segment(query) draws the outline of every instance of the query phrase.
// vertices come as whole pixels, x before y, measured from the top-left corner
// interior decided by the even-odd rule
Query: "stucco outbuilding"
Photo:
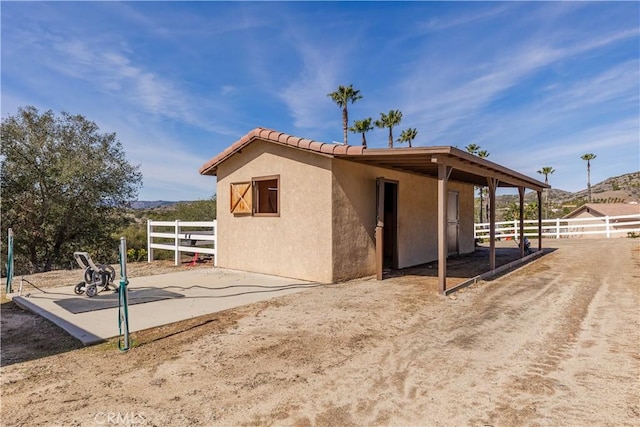
[[[441,292],[446,290],[446,259],[449,254],[474,252],[474,186],[487,186],[492,199],[498,186],[518,187],[521,195],[521,210],[525,187],[537,191],[539,196],[545,184],[487,160],[448,146],[382,149],[319,142],[257,127],[202,166],[200,174],[217,176],[218,224],[218,265],[222,267],[277,275],[321,282],[335,282],[373,275],[381,279],[383,268],[402,268],[438,260]],[[495,267],[495,251],[492,243],[491,269]],[[491,211],[492,222],[495,222],[495,210]]]

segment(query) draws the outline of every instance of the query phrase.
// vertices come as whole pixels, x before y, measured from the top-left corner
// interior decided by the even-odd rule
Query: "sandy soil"
[[[2,425],[256,425],[335,426],[339,425],[520,426],[640,425],[640,245],[636,239],[601,240],[549,242],[556,250],[524,268],[493,281],[480,283],[445,299],[432,292],[433,278],[409,275],[378,282],[370,280],[327,286],[197,319],[138,334],[135,338],[137,346],[127,353],[119,353],[113,343],[80,349],[62,347],[58,354],[2,366]]]

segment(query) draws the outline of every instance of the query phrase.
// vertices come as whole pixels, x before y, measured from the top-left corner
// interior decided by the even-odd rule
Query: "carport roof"
[[[357,146],[324,143],[290,135],[270,129],[255,128],[222,152],[203,165],[200,169],[201,175],[216,175],[218,166],[246,146],[257,140],[269,142],[336,158],[438,178],[438,164],[444,164],[452,168],[449,180],[469,183],[479,186],[486,186],[488,178],[497,179],[499,187],[523,187],[539,191],[549,186],[535,179],[495,163],[450,146],[435,146],[427,147],[371,149]]]

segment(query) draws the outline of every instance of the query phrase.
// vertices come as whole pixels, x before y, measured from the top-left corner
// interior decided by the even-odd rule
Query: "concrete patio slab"
[[[212,268],[133,278],[129,282],[129,330],[134,332],[221,311],[301,291],[323,285],[299,280],[218,268]],[[118,297],[113,291],[108,291],[91,298],[84,295],[79,296],[74,293],[74,287],[46,288],[46,293],[35,291],[28,296],[8,295],[17,305],[41,315],[66,331],[86,345],[97,343],[119,335],[118,322]]]

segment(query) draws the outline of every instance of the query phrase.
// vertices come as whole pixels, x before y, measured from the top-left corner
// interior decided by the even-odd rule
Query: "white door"
[[[452,191],[448,192],[447,215],[447,232],[448,254],[450,255],[458,253],[458,238],[459,220],[458,197],[458,192]]]

